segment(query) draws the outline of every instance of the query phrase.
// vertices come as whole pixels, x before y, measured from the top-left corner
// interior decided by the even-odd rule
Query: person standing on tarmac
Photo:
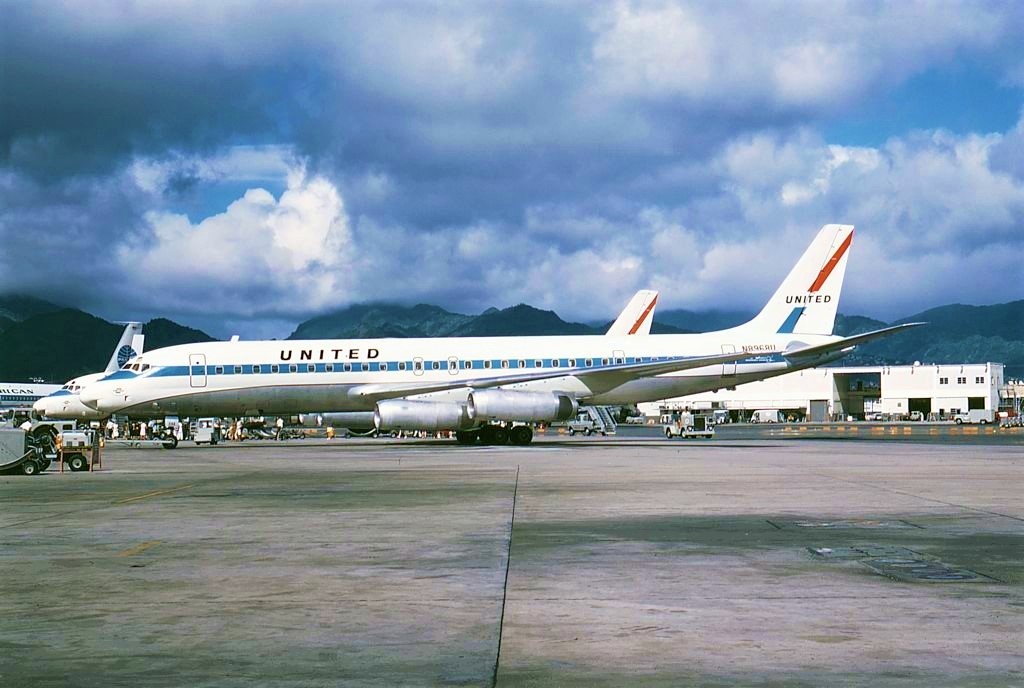
[[[281,437],[284,425],[284,421],[282,417],[278,417],[276,421],[276,439],[280,440],[283,437]]]

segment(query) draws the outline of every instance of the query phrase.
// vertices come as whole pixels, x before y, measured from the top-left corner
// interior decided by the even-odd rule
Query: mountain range
[[[1024,373],[1024,300],[988,306],[952,305],[938,307],[889,323],[861,316],[837,316],[835,334],[850,335],[898,323],[924,321],[930,325],[859,347],[841,363],[847,365],[926,363],[1001,362],[1007,365],[1007,377]],[[35,377],[59,383],[81,374],[100,371],[106,363],[123,327],[81,311],[27,296],[0,296],[0,381],[27,381]],[[287,339],[535,335],[601,335],[611,323],[568,323],[552,311],[542,310],[523,304],[503,309],[491,308],[478,315],[459,314],[430,304],[407,306],[384,303],[356,304],[303,321]],[[652,333],[680,333],[713,331],[739,325],[753,316],[753,312],[664,310],[656,312]],[[147,350],[185,343],[215,340],[208,334],[158,317],[144,324]]]

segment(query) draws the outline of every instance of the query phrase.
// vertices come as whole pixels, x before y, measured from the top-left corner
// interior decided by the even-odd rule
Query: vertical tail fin
[[[771,333],[794,334],[832,334],[854,229],[851,225],[828,224],[823,227],[760,313],[743,327]]]
[[[140,351],[135,349],[136,337],[141,337],[142,328],[142,324],[137,322],[128,322],[124,331],[114,350],[110,359],[105,369],[106,373],[114,372],[124,365],[127,361],[139,355]]]
[[[641,290],[636,293],[605,334],[614,336],[625,335],[646,335],[650,333],[655,308],[659,292],[652,290]]]

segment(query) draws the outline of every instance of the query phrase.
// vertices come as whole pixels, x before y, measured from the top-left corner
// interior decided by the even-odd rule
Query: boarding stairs
[[[580,409],[581,412],[586,412],[590,418],[595,424],[597,432],[606,435],[615,434],[617,425],[612,413],[610,412],[609,407],[603,406],[585,406]]]

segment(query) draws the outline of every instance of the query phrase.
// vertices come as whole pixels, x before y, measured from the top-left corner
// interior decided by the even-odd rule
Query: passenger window
[[[521,359],[518,362],[518,367],[520,368],[524,368],[526,367],[526,363],[525,360]]]
[[[388,368],[388,364],[383,362],[378,364],[378,370],[382,371],[386,371]]]
[[[398,366],[400,371],[404,371],[407,369],[407,365],[405,361],[398,362]]]
[[[465,366],[468,370],[473,368],[473,362],[472,360],[469,360],[465,361]]]
[[[242,366],[234,366],[234,374],[241,374],[242,372]]]
[[[421,371],[423,368],[423,362],[419,360],[415,360],[417,361],[414,361],[414,370],[417,371]]]
[[[534,361],[534,366],[535,368],[539,368],[543,367],[543,364],[542,360],[538,359]]]
[[[435,370],[439,370],[440,368],[440,363],[437,361],[433,361],[431,365],[432,369]]]
[[[575,367],[576,365],[576,360],[574,359],[569,359],[567,364],[569,368],[570,367]]]
[[[625,359],[621,358],[617,358],[616,361],[617,364],[623,364],[625,361]]]
[[[309,373],[315,372],[315,365],[313,364],[308,364],[307,367],[307,372],[311,372]]]
[[[453,359],[449,361],[449,370],[452,371],[457,370],[458,366],[458,364],[456,360]]]
[[[259,365],[253,365],[252,370],[253,374],[260,374],[261,372],[261,366]]]
[[[602,365],[608,365],[609,363],[609,359],[605,358],[603,358],[602,361]]]
[[[560,365],[560,359],[552,359],[552,367],[559,367]]]
[[[347,363],[343,364],[343,371],[346,372],[351,372],[352,370],[352,364],[350,363]]]
[[[294,373],[298,372],[297,371],[297,365],[295,364],[290,364],[289,367],[289,372]]]
[[[486,360],[482,363],[484,363],[484,368],[486,369],[490,369],[491,367],[491,360]]]
[[[278,364],[272,364],[271,367],[271,372],[274,373],[278,373],[280,369]]]
[[[585,366],[588,367],[592,367],[593,363],[593,360],[588,358],[589,359],[585,359]]]
[[[325,364],[325,371],[328,372],[332,372],[334,371],[334,367],[333,363],[329,363]]]
[[[223,366],[216,366],[215,369],[215,375],[219,375],[223,374],[224,370]]]
[[[507,360],[502,360],[501,362],[501,366],[504,370],[509,368],[509,361]]]
[[[369,364],[367,363],[362,363],[361,366],[361,370],[364,371],[368,371],[369,369]]]

